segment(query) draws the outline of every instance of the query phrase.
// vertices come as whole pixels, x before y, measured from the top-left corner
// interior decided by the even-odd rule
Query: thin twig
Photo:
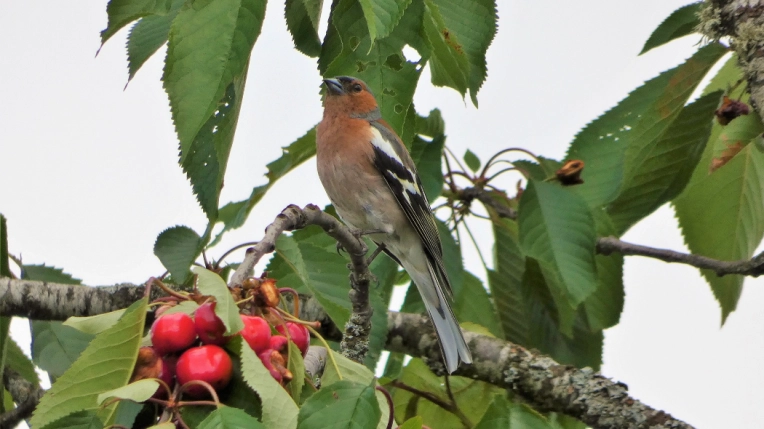
[[[409,392],[415,395],[423,398],[451,413],[458,417],[467,428],[472,428],[474,425],[460,409],[453,404],[443,400],[436,395],[430,392],[420,390],[397,380],[393,380],[389,384],[395,387]]]

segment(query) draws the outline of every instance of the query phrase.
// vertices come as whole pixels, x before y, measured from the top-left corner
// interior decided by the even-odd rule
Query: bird
[[[323,118],[316,128],[317,170],[321,182],[340,219],[358,235],[367,235],[387,254],[405,269],[416,285],[435,329],[446,368],[449,374],[456,370],[460,363],[472,364],[472,355],[449,303],[452,298],[451,285],[443,262],[442,247],[434,217],[412,159],[401,139],[382,117],[377,101],[366,83],[359,79],[347,75],[324,79],[325,91]]]

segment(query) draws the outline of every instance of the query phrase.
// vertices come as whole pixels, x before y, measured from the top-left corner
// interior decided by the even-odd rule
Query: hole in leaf
[[[367,68],[369,64],[369,62],[357,61],[356,64],[356,69],[358,73],[364,72]]]
[[[403,106],[400,104],[396,104],[394,107],[394,111],[398,114],[402,113],[403,111]]]
[[[394,96],[398,93],[393,89],[387,88],[384,88],[382,92],[383,92],[384,95]]]
[[[403,60],[400,55],[396,54],[392,54],[387,57],[387,58],[385,62],[385,65],[390,68],[396,71],[402,70],[402,66]]]

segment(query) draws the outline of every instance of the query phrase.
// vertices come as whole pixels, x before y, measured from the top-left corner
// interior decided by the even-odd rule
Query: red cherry
[[[229,356],[221,347],[214,345],[205,345],[185,351],[178,360],[176,368],[178,382],[182,385],[194,380],[200,380],[208,383],[217,391],[226,387],[230,381],[232,376],[232,362]],[[204,387],[197,385],[192,385],[185,388],[185,393],[192,397],[198,398],[203,397],[208,395],[208,391]]]
[[[270,347],[271,330],[269,325],[263,318],[255,316],[249,316],[243,315],[241,316],[244,326],[241,335],[254,351],[258,354]]]
[[[309,344],[309,340],[310,336],[308,329],[304,325],[296,323],[290,322],[286,322],[287,327],[292,341],[297,345],[303,357],[306,355]],[[283,324],[275,327],[282,335],[285,335]]]
[[[273,365],[271,357],[274,352],[278,354],[275,350],[267,349],[258,354],[258,356],[264,365],[269,371],[271,375],[277,382],[282,383],[283,378],[280,372]]]
[[[181,351],[191,346],[197,338],[193,320],[186,313],[174,313],[159,317],[152,326],[151,331],[151,337],[153,346],[159,355],[163,355],[174,352]]]
[[[288,340],[286,337],[279,335],[273,335],[270,339],[270,348],[279,352],[286,355],[288,349],[287,348]]]
[[[223,345],[230,339],[224,335],[226,328],[222,321],[214,312],[216,302],[208,302],[203,304],[196,310],[194,318],[195,328],[197,334],[202,342],[206,344]]]

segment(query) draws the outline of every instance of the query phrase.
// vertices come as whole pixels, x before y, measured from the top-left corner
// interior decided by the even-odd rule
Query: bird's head
[[[324,83],[327,89],[324,104],[325,112],[342,115],[346,114],[352,117],[373,119],[378,119],[379,113],[378,105],[373,95],[366,84],[361,80],[353,77],[345,76],[341,76],[329,79],[324,79]]]

